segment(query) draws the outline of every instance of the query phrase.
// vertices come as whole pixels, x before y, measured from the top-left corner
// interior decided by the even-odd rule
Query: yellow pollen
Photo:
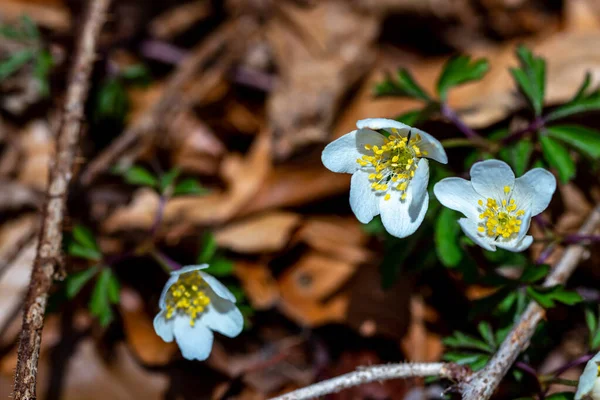
[[[360,158],[356,160],[360,167],[365,169],[368,174],[368,178],[371,183],[371,188],[376,191],[396,190],[405,191],[410,181],[415,175],[419,158],[427,154],[419,148],[420,135],[413,135],[408,146],[408,137],[401,137],[397,129],[389,129],[392,133],[385,139],[383,144],[377,145],[365,144],[364,148],[367,153]]]
[[[407,196],[406,192],[405,194],[404,192],[401,196],[401,200],[405,200]]]
[[[384,196],[384,200],[387,201],[391,198],[391,196],[389,193]]]
[[[520,226],[522,222],[519,217],[525,214],[525,210],[519,210],[514,199],[502,199],[498,201],[489,197],[485,202],[482,200],[478,200],[478,205],[483,209],[483,213],[480,209],[479,219],[482,220],[477,228],[480,233],[484,233],[489,237],[496,239],[500,237],[507,239],[515,237],[520,231]],[[510,187],[504,186],[504,193],[510,193]]]
[[[165,301],[166,303],[166,319],[172,319],[176,314],[189,316],[190,320],[190,325],[194,326],[197,318],[203,313],[210,302],[208,295],[208,286],[198,271],[194,271],[181,274],[176,282],[168,289]]]

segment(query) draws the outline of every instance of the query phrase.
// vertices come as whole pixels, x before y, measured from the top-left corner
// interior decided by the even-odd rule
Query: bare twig
[[[545,310],[535,302],[531,302],[521,316],[519,320],[500,347],[498,351],[484,368],[460,384],[464,400],[484,400],[490,398],[503,378],[522,351],[527,348],[538,324],[545,315]],[[544,282],[545,288],[565,283],[575,269],[585,251],[585,247],[579,244],[574,244],[569,246]],[[600,205],[597,205],[579,231],[579,235],[588,235],[595,231],[600,224]]]
[[[245,19],[239,19],[225,25],[218,30],[209,38],[189,53],[188,57],[181,63],[176,71],[171,77],[157,102],[155,103],[106,149],[88,165],[87,169],[81,174],[81,183],[86,186],[90,184],[101,174],[119,161],[128,150],[136,147],[149,132],[159,132],[171,120],[170,115],[180,109],[185,99],[184,87],[196,76],[202,66],[206,64],[211,60],[226,46],[236,42],[247,39],[254,27],[252,21]]]
[[[37,370],[44,316],[49,291],[57,268],[61,263],[62,226],[65,213],[67,190],[73,174],[74,162],[78,148],[85,103],[89,87],[89,79],[95,58],[97,39],[105,19],[110,0],[92,0],[85,23],[78,43],[77,54],[72,68],[60,124],[57,125],[56,143],[56,158],[51,167],[46,202],[43,209],[43,217],[36,257],[34,261],[30,285],[25,299],[22,328],[18,352],[18,360],[15,375],[14,398],[18,400],[35,399]]]
[[[464,381],[471,371],[466,367],[451,363],[402,363],[398,364],[379,365],[362,368],[356,371],[339,376],[283,395],[270,400],[301,400],[310,399],[341,391],[341,390],[371,382],[402,378],[436,376],[450,379],[454,381]]]

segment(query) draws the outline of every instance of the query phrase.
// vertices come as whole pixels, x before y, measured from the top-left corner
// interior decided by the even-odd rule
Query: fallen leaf
[[[249,300],[252,307],[258,310],[263,310],[272,307],[276,304],[280,297],[279,290],[277,283],[273,277],[267,265],[259,263],[241,262],[236,262],[234,272],[237,278],[241,281],[243,289]]]
[[[288,242],[292,231],[299,223],[301,216],[294,213],[275,211],[261,214],[237,221],[215,231],[215,238],[220,247],[224,247],[240,253],[258,253],[273,252],[281,250]]]

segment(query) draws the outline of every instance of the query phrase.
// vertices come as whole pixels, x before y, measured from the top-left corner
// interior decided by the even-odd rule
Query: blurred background
[[[493,285],[467,277],[487,262],[481,254],[464,262],[449,260],[434,232],[440,205],[432,200],[430,215],[417,233],[404,241],[387,236],[377,219],[365,226],[357,222],[348,205],[349,175],[329,173],[319,161],[324,144],[354,129],[357,119],[402,116],[421,106],[417,100],[376,94],[375,86],[405,67],[425,89],[432,92],[443,65],[451,55],[464,54],[489,60],[490,72],[481,80],[452,90],[448,103],[468,125],[487,137],[503,126],[518,131],[532,118],[508,71],[517,65],[514,48],[522,43],[547,61],[546,106],[550,108],[570,100],[589,71],[593,87],[600,81],[600,1],[594,0],[115,0],[100,38],[75,181],[69,195],[65,245],[67,279],[53,288],[43,334],[38,383],[39,399],[262,399],[370,364],[405,360],[426,362],[440,360],[449,349],[441,340],[456,331],[475,333],[478,322],[488,319],[492,309],[479,302],[497,291]],[[0,0],[0,235],[0,398],[10,398],[21,319],[20,309],[29,280],[50,160],[53,156],[56,111],[64,96],[69,63],[88,2],[68,0]],[[175,343],[165,343],[155,334],[152,323],[166,275],[157,261],[139,249],[149,242],[172,260],[184,265],[209,262],[212,270],[236,295],[247,324],[243,333],[233,340],[217,335],[210,359],[203,363],[183,359]],[[547,314],[550,324],[529,358],[542,371],[587,352],[584,314],[558,307]],[[597,163],[589,164],[574,156],[578,174],[569,183],[561,185],[547,218],[559,232],[575,232],[600,198]],[[366,384],[329,397],[338,399],[435,399],[447,385],[414,380]],[[571,282],[587,301],[598,303],[598,250],[592,247]],[[432,183],[451,173],[464,176],[481,154],[468,147],[449,147],[450,169],[432,171]],[[441,140],[464,137],[458,128],[443,116],[431,115],[418,125]],[[94,271],[106,264],[119,288],[117,301],[98,300],[99,285]],[[501,253],[492,261],[498,266],[517,266],[536,259],[545,246],[540,242],[521,255]],[[508,376],[497,398],[513,398],[536,383]],[[573,120],[600,129],[597,112]],[[547,262],[555,261],[564,247],[558,243]],[[74,231],[93,242],[82,249]]]

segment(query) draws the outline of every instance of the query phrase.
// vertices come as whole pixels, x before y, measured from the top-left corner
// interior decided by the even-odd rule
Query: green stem
[[[479,147],[478,144],[474,143],[474,142],[467,138],[453,138],[449,139],[441,140],[441,143],[444,148],[467,147]]]
[[[155,249],[150,249],[152,250],[148,250],[148,254],[157,262],[166,273],[170,275],[173,270],[167,258],[159,251]]]

